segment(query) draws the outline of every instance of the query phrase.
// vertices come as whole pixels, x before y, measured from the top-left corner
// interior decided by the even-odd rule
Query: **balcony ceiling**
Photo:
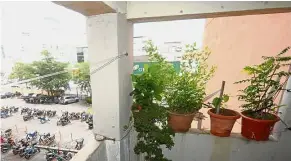
[[[82,15],[87,16],[97,15],[107,13],[113,13],[117,12],[105,3],[102,1],[53,1],[53,3],[60,5],[64,7],[72,10],[82,14]]]
[[[251,15],[262,14],[282,13],[287,12],[291,12],[291,2],[285,1],[274,1],[270,2],[264,1],[239,1],[233,2],[229,1],[219,2],[218,1],[212,2],[189,1],[185,2],[175,1],[168,2],[156,1],[150,1],[146,2],[140,1],[53,1],[57,4],[80,13],[86,16],[90,16],[108,13],[126,13],[127,19],[136,22],[164,21],[171,20],[189,19],[202,18],[209,18],[231,16]]]

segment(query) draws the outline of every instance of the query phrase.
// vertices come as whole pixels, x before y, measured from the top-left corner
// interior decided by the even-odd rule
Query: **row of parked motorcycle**
[[[56,111],[52,110],[44,110],[27,108],[22,108],[21,111],[21,115],[23,115],[23,120],[26,121],[27,121],[35,117],[39,117],[38,118],[42,124],[50,120],[48,118],[54,117],[56,115]]]
[[[26,159],[30,159],[30,158],[38,153],[39,153],[41,148],[47,150],[47,151],[45,155],[47,156],[45,157],[47,161],[51,161],[55,159],[60,160],[70,160],[72,157],[72,153],[70,153],[64,150],[55,149],[49,148],[51,147],[55,147],[56,145],[51,146],[49,147],[45,147],[45,148],[38,145],[46,146],[51,145],[55,140],[55,135],[49,134],[51,133],[40,134],[36,131],[29,133],[26,134],[25,138],[22,139],[18,141],[15,141],[12,137],[12,131],[13,130],[9,129],[1,133],[1,151],[2,153],[6,153],[11,150],[14,155],[18,155],[21,157],[25,157]],[[84,139],[82,137],[81,139],[76,140],[75,139],[76,143],[75,150],[80,150],[83,146]]]
[[[7,107],[3,106],[1,108],[1,118],[6,118],[12,116],[12,114],[18,112],[19,108],[20,107],[10,106],[11,107],[5,106]]]
[[[71,121],[69,120],[81,120],[81,122],[82,122],[86,121],[84,122],[88,123],[89,127],[89,129],[92,129],[93,127],[93,115],[89,114],[85,112],[73,112],[69,113],[68,111],[64,111],[61,116],[57,122],[57,126],[61,126],[60,125],[64,126],[70,123]]]

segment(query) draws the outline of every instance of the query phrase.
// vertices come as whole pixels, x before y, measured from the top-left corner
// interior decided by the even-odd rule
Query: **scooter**
[[[25,152],[24,156],[27,160],[28,159],[32,156],[33,156],[38,152],[40,152],[40,148],[36,148],[35,145],[38,143],[36,143],[32,144],[32,145],[27,147],[25,150]]]

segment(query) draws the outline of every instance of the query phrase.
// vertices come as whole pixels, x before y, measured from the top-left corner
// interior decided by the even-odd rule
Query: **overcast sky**
[[[2,2],[1,27],[1,43],[4,47],[6,55],[14,57],[17,54],[21,44],[25,44],[31,48],[35,46],[41,46],[41,44],[46,43],[65,45],[79,45],[81,46],[86,45],[86,17],[78,13],[50,2],[41,1],[43,2]],[[166,41],[181,41],[184,43],[191,43],[196,42],[200,46],[202,43],[205,19],[198,19],[196,20],[171,21],[167,22],[141,23],[134,25],[134,36],[146,36],[152,39],[157,45]],[[23,32],[33,33],[28,40],[23,36]],[[24,58],[30,59],[26,55]]]

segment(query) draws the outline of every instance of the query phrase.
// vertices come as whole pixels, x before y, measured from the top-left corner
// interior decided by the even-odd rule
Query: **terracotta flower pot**
[[[174,132],[182,132],[182,133],[186,132],[191,128],[191,124],[196,113],[197,112],[190,114],[180,114],[169,112],[168,123],[170,127],[171,127]]]
[[[215,109],[210,109],[208,112],[209,116],[210,114],[211,129],[210,131],[213,135],[221,137],[226,137],[230,136],[233,126],[234,125],[236,120],[240,118],[240,114],[237,112],[232,110],[226,109],[221,110],[223,114],[217,114],[215,113]]]
[[[272,114],[270,115],[273,115],[275,119],[271,120],[264,120],[256,119],[246,116],[246,112],[243,112],[241,113],[242,117],[242,125],[241,132],[242,136],[246,137],[247,139],[261,141],[265,141],[269,139],[270,132],[271,132],[273,128],[275,123],[281,119],[277,116]]]

